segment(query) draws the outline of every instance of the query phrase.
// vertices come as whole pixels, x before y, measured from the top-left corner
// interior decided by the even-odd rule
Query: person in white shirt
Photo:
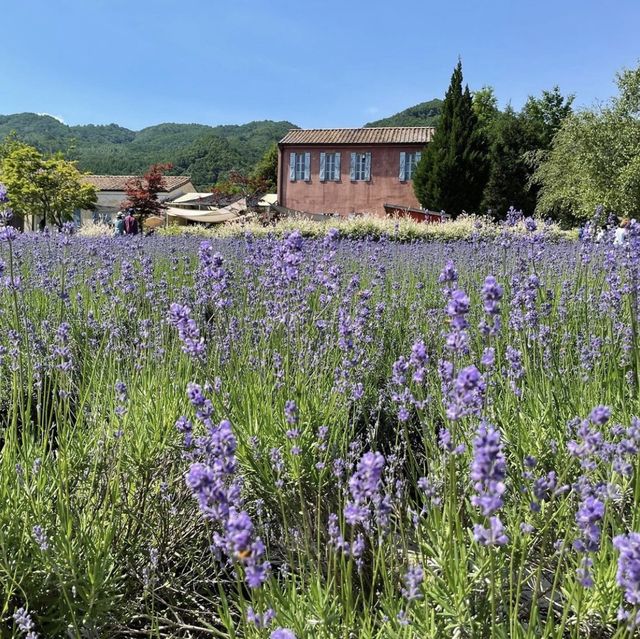
[[[624,244],[626,241],[628,233],[627,228],[629,221],[627,218],[624,218],[615,232],[613,244],[618,246]]]

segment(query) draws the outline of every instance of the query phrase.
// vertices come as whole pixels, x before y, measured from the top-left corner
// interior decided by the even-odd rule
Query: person
[[[124,226],[126,235],[136,235],[138,232],[138,222],[133,215],[131,210],[129,210],[124,220]]]
[[[613,244],[619,246],[625,243],[627,238],[628,233],[627,228],[629,222],[628,218],[624,218],[620,223],[619,227],[617,228],[615,232]]]
[[[118,212],[114,225],[114,235],[119,236],[123,235],[125,231],[124,215],[122,212]]]

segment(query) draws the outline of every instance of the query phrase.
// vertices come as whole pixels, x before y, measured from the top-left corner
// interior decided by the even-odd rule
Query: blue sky
[[[261,119],[287,120],[304,127],[357,126],[443,94],[458,56],[462,57],[465,80],[472,90],[492,84],[501,102],[519,108],[527,97],[558,84],[564,93],[575,93],[577,105],[586,106],[615,94],[614,72],[639,63],[640,2],[636,0],[497,0],[448,2],[427,0],[379,1],[185,0],[2,0],[0,50],[0,113],[46,112],[60,117],[70,124],[115,122],[136,130],[159,122],[239,123]]]

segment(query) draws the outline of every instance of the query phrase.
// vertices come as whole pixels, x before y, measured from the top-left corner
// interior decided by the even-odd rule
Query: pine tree
[[[462,64],[458,62],[445,97],[441,118],[432,140],[428,145],[416,170],[413,181],[415,194],[423,207],[433,210],[443,210],[455,217],[463,211],[472,212],[478,211],[487,177],[487,145],[479,127],[468,86],[462,89]]]

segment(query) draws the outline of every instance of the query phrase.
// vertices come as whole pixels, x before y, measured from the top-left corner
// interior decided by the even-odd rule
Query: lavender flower
[[[224,420],[215,426],[210,419],[210,402],[204,398],[201,388],[195,384],[189,384],[188,393],[192,403],[197,409],[198,418],[207,428],[207,435],[196,439],[194,455],[202,457],[202,461],[192,463],[186,477],[186,482],[198,502],[201,512],[218,527],[213,537],[214,547],[239,563],[244,567],[245,580],[250,588],[258,588],[268,577],[270,566],[268,562],[262,560],[265,550],[263,543],[254,533],[253,524],[248,514],[241,509],[242,503],[239,479],[236,475],[237,463],[235,455],[237,444],[229,421]]]
[[[454,264],[452,260],[448,260],[442,272],[440,273],[438,281],[445,285],[445,294],[449,294],[453,286],[458,280],[458,274]]]
[[[270,634],[270,639],[296,639],[296,635],[290,629],[284,628],[277,628]]]
[[[474,443],[474,455],[470,474],[476,493],[471,499],[472,504],[480,509],[483,516],[491,516],[502,507],[503,503],[502,497],[506,489],[504,482],[506,475],[506,465],[499,433],[491,425],[483,424],[479,427]]]
[[[265,629],[272,623],[276,616],[276,614],[274,610],[270,608],[263,613],[256,613],[250,605],[247,610],[247,621],[259,629]]]
[[[599,550],[600,540],[600,529],[598,524],[604,518],[605,506],[601,501],[592,496],[588,496],[581,502],[575,517],[578,527],[581,533],[581,537],[574,542],[574,548],[580,552],[593,552]]]
[[[625,601],[633,607],[640,605],[640,533],[632,532],[625,535],[619,535],[613,538],[613,543],[614,547],[620,554],[618,561],[616,580],[619,587],[623,589]]]
[[[490,275],[485,280],[482,290],[483,306],[484,310],[487,315],[487,319],[481,321],[480,326],[481,333],[486,337],[490,337],[498,335],[501,329],[500,306],[499,302],[502,299],[503,291],[502,287],[498,284],[494,277]]]
[[[284,409],[286,422],[290,425],[294,425],[298,423],[299,416],[298,413],[298,409],[295,401],[291,400],[287,400],[285,403],[285,407]]]
[[[34,539],[42,551],[46,551],[49,547],[48,538],[46,534],[40,525],[35,525],[32,530]]]
[[[466,316],[469,312],[470,304],[469,297],[461,290],[457,289],[452,292],[446,307],[446,312],[449,317],[452,329],[446,339],[446,346],[453,354],[467,354],[469,349],[468,343],[469,339],[467,331],[468,323]]]
[[[505,545],[509,542],[509,538],[504,532],[504,527],[498,516],[492,516],[489,521],[489,527],[487,528],[479,524],[474,524],[474,539],[483,546],[498,546]]]
[[[183,344],[183,351],[193,357],[198,359],[203,357],[205,353],[205,345],[204,338],[200,336],[200,331],[196,323],[191,317],[191,312],[190,308],[173,302],[170,307],[168,318],[168,322],[178,330],[179,337]]]
[[[390,509],[389,497],[382,495],[382,472],[386,461],[381,453],[368,452],[364,454],[358,464],[356,471],[349,481],[349,489],[350,497],[347,501],[344,511],[345,520],[352,525],[359,523],[367,526],[369,518],[374,515],[379,525],[385,526]]]
[[[423,597],[420,587],[424,579],[424,572],[422,566],[416,564],[408,569],[405,575],[404,580],[405,587],[402,590],[403,597],[409,602],[420,599]]]
[[[461,370],[458,375],[454,383],[450,396],[450,400],[447,409],[447,417],[454,421],[471,414],[479,415],[484,402],[484,395],[486,388],[485,382],[481,374],[475,366],[471,365]]]
[[[21,607],[13,613],[13,618],[20,632],[25,633],[25,639],[38,639],[38,634],[34,631],[35,625],[30,614],[26,609]]]

